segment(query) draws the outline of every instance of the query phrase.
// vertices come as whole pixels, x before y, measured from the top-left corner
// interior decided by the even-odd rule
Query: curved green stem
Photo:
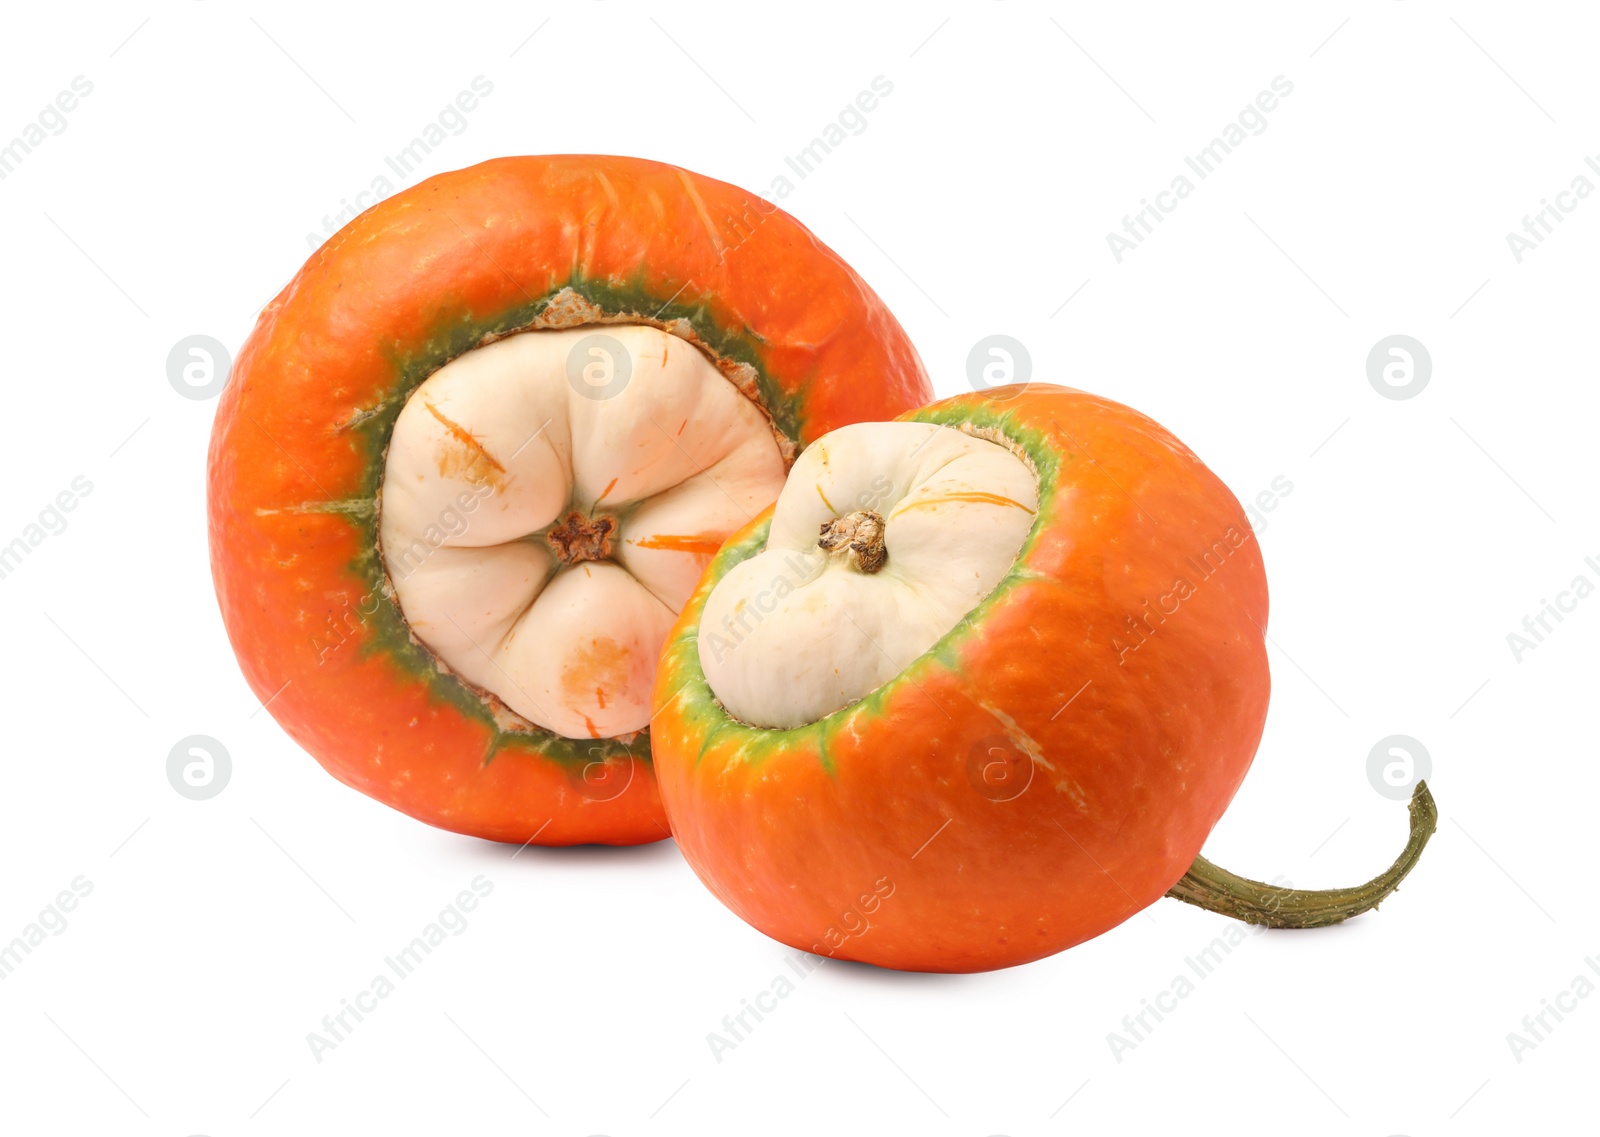
[[[1189,870],[1165,895],[1245,922],[1275,928],[1310,928],[1332,925],[1374,908],[1395,890],[1417,862],[1437,826],[1437,807],[1424,781],[1418,781],[1409,804],[1410,828],[1407,844],[1391,868],[1362,885],[1349,888],[1310,891],[1285,889],[1239,876],[1218,867],[1200,855]]]

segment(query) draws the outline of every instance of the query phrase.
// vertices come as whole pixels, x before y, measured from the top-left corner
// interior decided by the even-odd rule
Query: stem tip
[[[1335,924],[1375,908],[1395,890],[1417,862],[1437,826],[1438,808],[1424,780],[1417,783],[1409,804],[1410,827],[1406,845],[1392,866],[1368,882],[1351,888],[1320,890],[1289,890],[1232,874],[1200,856],[1166,895],[1245,922],[1275,928],[1311,928]]]

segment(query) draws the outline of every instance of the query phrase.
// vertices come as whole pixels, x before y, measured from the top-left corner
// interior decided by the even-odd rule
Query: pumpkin
[[[670,634],[657,672],[653,737],[658,778],[675,838],[697,875],[737,914],[768,935],[804,951],[915,971],[976,971],[1029,962],[1101,934],[1168,893],[1251,922],[1294,928],[1332,922],[1376,905],[1410,869],[1433,826],[1432,801],[1419,786],[1412,842],[1390,873],[1356,889],[1295,893],[1217,870],[1197,854],[1250,768],[1268,711],[1267,588],[1260,548],[1237,500],[1190,450],[1151,419],[1111,401],[1067,388],[1028,384],[946,399],[891,422],[849,425],[818,440],[797,460],[774,507],[739,531],[718,554]]]
[[[723,539],[773,501],[796,454],[814,439],[846,423],[892,417],[931,398],[925,371],[900,326],[859,276],[792,217],[745,190],[660,163],[617,156],[509,157],[432,178],[367,210],[331,238],[261,313],[220,401],[210,447],[208,504],[212,571],[226,628],[248,683],[282,727],[337,779],[416,818],[450,830],[506,842],[635,844],[668,835],[650,761],[649,698],[659,646]]]

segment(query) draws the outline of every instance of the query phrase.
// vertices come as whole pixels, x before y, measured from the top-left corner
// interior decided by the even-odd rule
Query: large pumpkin
[[[612,156],[506,158],[430,179],[367,210],[328,241],[265,309],[241,352],[219,406],[209,456],[209,512],[213,575],[228,632],[249,684],[284,728],[339,780],[433,825],[506,842],[638,844],[668,835],[650,762],[649,695],[660,641],[721,541],[773,500],[797,451],[842,424],[891,417],[930,398],[925,372],[901,328],[866,283],[797,221],[751,193],[668,165]]]
[[[1064,388],[1038,385],[955,397],[909,413],[899,422],[848,426],[820,440],[798,460],[775,507],[729,539],[671,633],[657,674],[654,734],[657,771],[675,837],[689,862],[720,899],[757,928],[798,949],[912,970],[972,971],[1017,964],[1064,949],[1114,927],[1185,880],[1181,897],[1258,923],[1312,927],[1367,909],[1394,887],[1415,856],[1363,891],[1296,894],[1227,875],[1196,856],[1244,777],[1260,739],[1268,704],[1267,589],[1260,550],[1238,501],[1189,449],[1151,419],[1111,401]]]

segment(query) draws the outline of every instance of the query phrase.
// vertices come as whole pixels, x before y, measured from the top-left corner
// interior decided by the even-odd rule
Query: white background
[[[1598,30],[1583,8],[1410,3],[1126,7],[789,5],[639,6],[604,1],[562,5],[13,6],[0,71],[0,141],[20,130],[79,74],[94,90],[0,185],[6,359],[2,545],[80,474],[94,489],[0,587],[6,650],[7,769],[0,804],[0,941],[18,934],[79,874],[94,891],[0,986],[0,1126],[26,1133],[289,1134],[328,1132],[606,1134],[886,1132],[971,1135],[1286,1128],[1307,1134],[1492,1133],[1584,1125],[1600,1025],[1600,996],[1586,999],[1518,1062],[1506,1037],[1600,956],[1589,843],[1596,788],[1593,694],[1600,599],[1588,599],[1519,663],[1505,638],[1600,556],[1593,504],[1597,196],[1518,263],[1505,239],[1600,153]],[[788,952],[741,923],[701,888],[671,842],[633,850],[513,850],[429,829],[338,785],[283,735],[239,677],[212,598],[203,514],[205,450],[215,402],[180,397],[165,374],[172,344],[202,332],[235,349],[332,215],[479,74],[494,90],[419,171],[421,176],[512,153],[609,152],[659,158],[759,190],[879,74],[894,91],[782,204],[861,271],[908,327],[942,395],[965,390],[968,349],[992,332],[1022,340],[1037,378],[1084,387],[1144,409],[1187,441],[1243,499],[1290,480],[1262,535],[1273,593],[1274,702],[1258,761],[1206,852],[1227,867],[1308,887],[1356,883],[1387,864],[1402,842],[1406,810],[1368,784],[1367,752],[1384,735],[1413,735],[1430,751],[1442,824],[1421,866],[1383,910],[1329,931],[1252,936],[1120,1062],[1106,1041],[1226,926],[1172,900],[1057,958],[996,974],[937,978],[826,964],[719,1063],[705,1037],[784,970]],[[305,1039],[479,873],[495,886],[472,919],[320,1064]],[[1120,265],[1105,239],[1280,74],[1294,93]],[[1432,380],[1415,399],[1381,398],[1365,375],[1368,349],[1393,332],[1418,337],[1432,353]],[[197,732],[226,744],[234,776],[214,800],[186,801],[166,781],[168,749]]]

